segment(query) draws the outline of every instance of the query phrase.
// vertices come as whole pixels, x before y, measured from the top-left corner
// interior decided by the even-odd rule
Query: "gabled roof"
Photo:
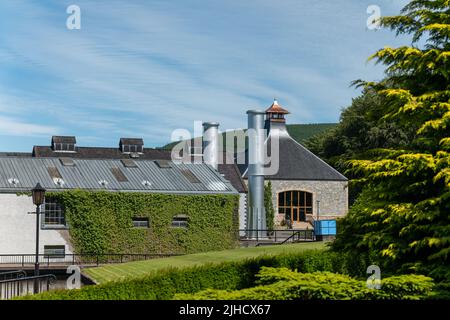
[[[76,137],[74,136],[53,136],[52,139],[52,144],[55,143],[61,143],[72,144],[76,144]]]
[[[142,138],[121,138],[120,141],[120,145],[136,145],[143,146],[144,144],[144,142]]]
[[[265,176],[265,179],[272,180],[291,180],[334,181],[347,181],[348,179],[336,170],[299,143],[286,134],[279,136],[279,153],[280,157],[278,173],[274,175]],[[246,179],[246,166],[240,166],[240,169]],[[266,141],[266,145],[270,146],[272,137],[269,133],[269,137]]]
[[[170,168],[161,168],[152,160],[133,160],[137,166],[131,167],[125,167],[120,159],[99,159],[95,160],[73,159],[74,165],[69,166],[65,165],[57,158],[34,158],[12,157],[0,157],[0,192],[24,192],[29,191],[38,183],[50,191],[78,189],[132,192],[179,193],[202,193],[206,194],[229,193],[237,193],[229,181],[223,178],[220,173],[203,163],[197,164],[181,164],[171,163]],[[186,172],[195,177],[195,181],[186,177]]]
[[[247,192],[247,188],[242,178],[237,165],[233,164],[219,164],[218,166],[218,170],[224,177],[224,178],[228,180],[239,193],[245,193]]]

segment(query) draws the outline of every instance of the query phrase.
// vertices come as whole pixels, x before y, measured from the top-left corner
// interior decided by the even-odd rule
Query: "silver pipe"
[[[217,170],[219,161],[219,133],[218,131],[219,123],[215,122],[204,122],[203,125],[204,132],[203,135],[203,159],[205,163],[210,165]]]
[[[251,230],[266,230],[266,217],[264,205],[264,142],[265,138],[264,121],[265,112],[257,110],[247,110],[248,118],[248,169],[247,173],[249,186],[248,208],[247,212],[248,216],[247,220],[248,238],[265,238],[267,234],[263,231],[256,232]]]

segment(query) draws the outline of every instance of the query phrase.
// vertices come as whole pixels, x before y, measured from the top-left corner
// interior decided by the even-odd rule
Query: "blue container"
[[[335,236],[336,234],[336,220],[320,220],[314,222],[314,226],[315,234],[321,236]]]

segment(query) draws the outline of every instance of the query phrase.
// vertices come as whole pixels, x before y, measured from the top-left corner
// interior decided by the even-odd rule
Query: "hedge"
[[[61,203],[64,207],[72,243],[76,253],[176,253],[180,254],[200,252],[233,248],[237,246],[238,214],[238,195],[215,195],[136,193],[112,192],[96,192],[77,190],[74,191],[53,192],[46,195]],[[184,215],[188,217],[188,228],[171,227],[172,219],[177,215]],[[150,228],[134,228],[132,221],[134,217],[149,219]]]
[[[188,300],[350,300],[411,299],[416,300],[426,298],[431,295],[434,285],[431,278],[420,275],[405,275],[387,278],[382,280],[380,289],[369,289],[364,281],[358,280],[345,275],[326,272],[300,273],[284,268],[267,268],[263,267],[258,275],[259,279],[255,287],[232,291],[208,289],[194,294],[177,294],[173,299]]]
[[[264,266],[271,267],[282,267],[303,272],[325,271],[339,273],[344,273],[357,276],[365,275],[367,262],[357,260],[353,257],[322,250],[310,250],[297,253],[284,254],[273,256],[265,256],[234,262],[229,262],[218,264],[209,264],[195,267],[180,269],[169,269],[152,273],[144,277],[129,279],[92,286],[87,286],[77,290],[53,291],[28,297],[30,299],[77,299],[88,300],[107,299],[138,299],[165,300],[172,299],[176,293],[192,294],[209,288],[213,289],[236,290],[252,287],[256,284],[258,271]]]

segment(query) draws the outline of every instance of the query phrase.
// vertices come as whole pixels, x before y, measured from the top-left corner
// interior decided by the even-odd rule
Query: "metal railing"
[[[313,229],[281,229],[277,230],[263,229],[240,229],[238,234],[245,234],[245,236],[240,236],[241,240],[267,241],[271,241],[275,243],[285,243],[291,241],[291,242],[306,241],[315,241],[315,235]],[[248,237],[249,233],[253,235],[252,237]]]
[[[0,300],[5,299],[12,299],[16,297],[28,295],[35,293],[41,293],[50,290],[51,286],[56,282],[56,277],[53,275],[40,275],[42,276],[22,277],[5,280],[0,281]]]
[[[167,257],[179,255],[180,254],[68,254],[51,256],[53,255],[39,254],[39,263],[41,267],[62,266],[72,265],[89,266],[104,264],[121,263]],[[0,254],[0,265],[7,265],[24,267],[28,265],[35,265],[35,254]]]
[[[12,271],[2,272],[0,274],[0,281],[4,281],[14,279],[23,278],[27,275],[25,271],[21,270],[14,270],[16,271]]]
[[[284,244],[290,242],[310,241],[311,241],[315,240],[314,233],[314,231],[312,230],[299,230],[289,237],[287,238],[279,244]]]

